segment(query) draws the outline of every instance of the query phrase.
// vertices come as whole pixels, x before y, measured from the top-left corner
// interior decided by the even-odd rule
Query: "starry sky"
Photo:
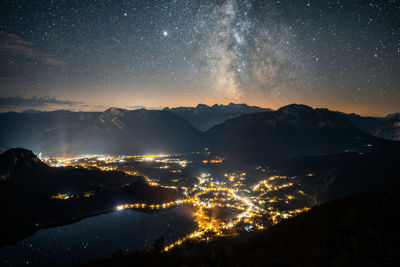
[[[243,103],[276,109],[286,104],[297,103],[366,115],[382,115],[400,111],[400,0],[369,1],[365,0],[307,1],[300,0],[258,1],[254,0],[138,1],[119,1],[97,0],[90,1],[64,0],[32,1],[5,0],[0,2],[0,111],[33,109],[44,110],[60,109],[83,110],[103,110],[111,106],[126,108],[148,107],[153,108],[180,106],[194,106],[199,103],[212,104]]]

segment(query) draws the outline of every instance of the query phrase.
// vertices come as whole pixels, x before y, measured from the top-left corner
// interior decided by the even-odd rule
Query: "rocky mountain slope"
[[[208,130],[205,134],[207,139],[207,143],[213,151],[221,152],[229,157],[244,160],[259,161],[303,155],[315,155],[339,152],[350,150],[358,150],[370,143],[376,141],[374,137],[362,131],[355,126],[347,119],[333,112],[326,109],[316,109],[303,105],[292,104],[281,108],[274,112],[266,112],[244,115],[227,121]]]
[[[15,147],[24,147],[38,152],[43,151],[59,155],[68,154],[91,153],[153,153],[180,151],[187,151],[195,149],[200,139],[200,132],[186,121],[167,111],[139,110],[127,110],[111,108],[103,112],[75,112],[63,111],[32,113],[8,113],[0,114],[0,147],[10,148]]]

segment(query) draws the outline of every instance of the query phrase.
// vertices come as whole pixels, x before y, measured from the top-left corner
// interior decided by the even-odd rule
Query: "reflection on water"
[[[4,247],[0,248],[0,265],[19,265],[23,264],[36,265],[47,265],[84,262],[90,260],[110,257],[112,253],[115,249],[120,248],[126,253],[134,251],[138,249],[149,248],[153,244],[154,240],[161,236],[165,238],[167,244],[184,236],[194,230],[196,226],[191,215],[192,209],[186,206],[180,206],[175,208],[155,213],[148,213],[131,210],[124,210],[88,218],[74,224],[53,228],[40,230],[30,237],[18,243],[14,246]]]

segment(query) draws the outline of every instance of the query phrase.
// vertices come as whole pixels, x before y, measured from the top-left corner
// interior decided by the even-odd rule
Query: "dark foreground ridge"
[[[351,196],[331,201],[316,207],[307,212],[282,222],[264,231],[251,234],[237,238],[226,238],[207,243],[198,243],[188,242],[167,253],[159,252],[161,246],[155,244],[152,250],[137,252],[125,255],[116,251],[112,259],[94,262],[85,266],[394,266],[400,258],[400,248],[397,243],[400,238],[400,232],[398,228],[400,215],[400,191],[376,191],[355,196]]]

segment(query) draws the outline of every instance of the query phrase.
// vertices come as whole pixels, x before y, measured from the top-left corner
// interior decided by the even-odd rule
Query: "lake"
[[[132,210],[125,210],[117,211],[84,219],[76,223],[59,227],[39,230],[33,235],[20,242],[13,246],[0,247],[0,265],[18,266],[23,265],[33,265],[38,266],[60,264],[80,263],[103,258],[109,258],[116,249],[122,249],[124,253],[132,252],[138,249],[150,248],[153,244],[154,240],[162,236],[169,243],[175,241],[193,231],[196,226],[191,215],[192,211],[190,207],[182,205],[174,208],[154,213],[150,213]]]

